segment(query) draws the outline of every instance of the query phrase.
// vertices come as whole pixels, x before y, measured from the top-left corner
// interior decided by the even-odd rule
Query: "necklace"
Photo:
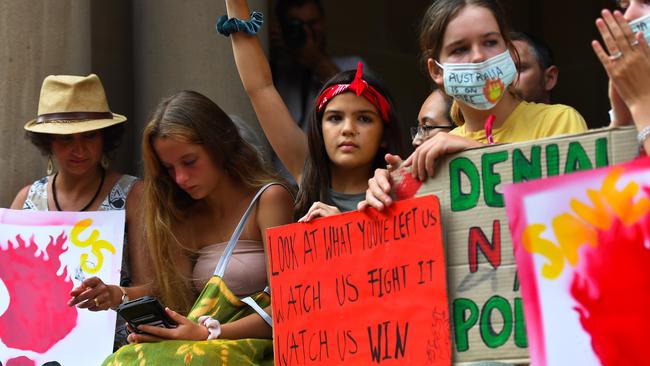
[[[106,172],[102,167],[102,172],[100,184],[97,190],[92,198],[80,211],[86,211],[92,204],[98,196],[103,186],[105,178]],[[56,180],[58,176],[58,171],[54,176],[52,184],[52,188],[53,198],[57,211],[63,211],[60,206],[58,201],[56,187]]]

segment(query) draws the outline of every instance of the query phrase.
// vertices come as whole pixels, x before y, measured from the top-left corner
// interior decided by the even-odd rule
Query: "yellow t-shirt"
[[[501,127],[492,131],[493,136],[495,143],[505,143],[526,141],[563,134],[572,134],[585,132],[587,128],[586,124],[582,116],[574,109],[568,106],[559,104],[551,105],[531,103],[522,101],[515,109],[505,121]],[[464,125],[451,130],[450,134],[456,135],[472,139],[479,142],[487,143],[486,135],[484,130],[476,131],[466,131]]]

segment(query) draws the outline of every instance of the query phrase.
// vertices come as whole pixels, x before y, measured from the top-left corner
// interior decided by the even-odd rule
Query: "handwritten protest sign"
[[[507,227],[502,185],[590,169],[630,160],[638,154],[635,128],[598,130],[579,135],[572,135],[543,139],[530,142],[498,145],[470,150],[447,157],[438,162],[436,176],[422,183],[413,180],[409,174],[395,177],[398,182],[396,193],[400,198],[434,194],[440,198],[444,242],[446,250],[448,286],[450,301],[453,349],[453,361],[458,362],[481,360],[525,361],[529,358],[523,311],[511,240]]]
[[[504,190],[523,297],[532,362],[537,366],[554,365],[630,365],[647,363],[646,335],[650,322],[644,310],[650,306],[650,208],[650,159],[646,158],[608,168],[508,186]]]
[[[5,365],[16,364],[42,365],[55,360],[62,365],[98,365],[112,352],[116,313],[111,311],[95,312],[67,306],[71,290],[87,277],[98,276],[106,283],[119,283],[124,230],[124,211],[96,212],[38,212],[0,209],[0,363]]]
[[[439,203],[434,196],[398,202],[391,210],[381,213],[371,210],[343,214],[316,220],[311,223],[300,223],[267,230],[270,264],[274,334],[275,362],[276,366],[349,364],[358,365],[397,365],[406,362],[416,365],[448,365],[450,361],[448,306],[439,214]]]

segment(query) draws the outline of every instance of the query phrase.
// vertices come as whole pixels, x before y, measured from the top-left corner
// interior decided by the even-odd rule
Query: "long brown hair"
[[[495,0],[437,0],[432,3],[426,11],[421,23],[420,28],[419,40],[421,55],[421,60],[425,66],[425,70],[429,59],[438,60],[443,44],[443,39],[449,22],[454,19],[461,10],[470,5],[486,8],[492,13],[498,25],[499,30],[508,50],[514,55],[514,62],[519,70],[520,60],[519,55],[510,37],[510,33],[506,15],[499,1]],[[454,123],[461,126],[464,122],[464,118],[461,112],[457,101],[454,100],[450,113]]]
[[[145,218],[147,241],[155,272],[155,292],[166,305],[186,314],[192,305],[196,295],[192,288],[191,279],[181,272],[174,260],[178,255],[192,255],[191,245],[187,245],[189,238],[177,238],[179,225],[186,217],[185,213],[196,203],[186,192],[179,188],[162,165],[153,147],[155,138],[172,138],[191,144],[200,144],[206,149],[213,163],[246,189],[257,190],[271,181],[284,183],[283,179],[274,174],[262,163],[253,147],[243,140],[229,116],[208,98],[194,91],[181,91],[161,101],[152,115],[143,132],[144,187]]]

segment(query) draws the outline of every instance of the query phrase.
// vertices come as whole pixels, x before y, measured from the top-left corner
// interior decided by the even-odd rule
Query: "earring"
[[[52,175],[54,172],[54,163],[51,155],[49,155],[47,164],[46,173],[48,176]]]
[[[110,159],[105,155],[107,154],[103,154],[101,159],[100,162],[101,167],[105,170],[107,170],[109,166],[110,162]]]

